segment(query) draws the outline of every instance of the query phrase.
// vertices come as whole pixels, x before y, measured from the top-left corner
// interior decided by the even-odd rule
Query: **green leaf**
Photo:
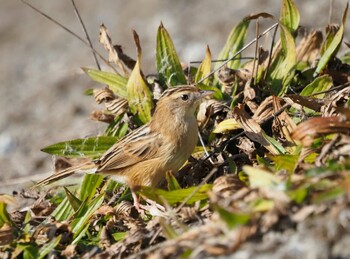
[[[141,66],[141,58],[142,52],[138,36],[134,30],[134,37],[137,48],[138,56],[137,61],[127,83],[127,98],[130,109],[132,113],[137,115],[139,120],[144,124],[148,122],[151,118],[151,111],[154,105],[153,106],[152,94],[146,82],[143,77],[140,66]]]
[[[100,83],[108,85],[110,89],[116,95],[123,98],[127,98],[127,91],[126,87],[128,80],[128,79],[116,73],[106,72],[88,68],[82,68],[83,71],[93,80]]]
[[[85,200],[89,201],[93,198],[97,191],[103,181],[104,177],[103,175],[95,174],[86,174],[84,177],[82,184],[80,188],[80,195],[79,197],[81,201],[85,201]]]
[[[16,249],[12,255],[13,257],[14,255],[16,256],[11,258],[16,258],[22,251],[23,253],[23,257],[21,258],[28,259],[37,259],[38,257],[38,247],[34,244],[36,243],[28,243],[22,244],[24,243],[18,243],[16,247]]]
[[[8,196],[6,195],[1,195],[0,207],[0,228],[5,224],[10,225],[8,226],[12,226],[14,225],[12,221],[10,216],[7,211],[7,202],[4,201],[4,196]]]
[[[233,119],[227,119],[219,123],[213,131],[213,133],[222,133],[233,130],[238,129],[242,128],[241,127],[237,122],[236,120],[232,118]]]
[[[281,24],[280,25],[280,33],[282,48],[282,50],[272,66],[273,70],[270,75],[272,80],[271,85],[272,83],[272,93],[278,96],[283,96],[287,90],[289,84],[294,76],[295,69],[297,62],[296,50],[295,43],[294,39],[288,28]]]
[[[197,82],[209,75],[211,70],[211,53],[209,47],[210,46],[207,46],[206,50],[206,54],[201,64],[198,68],[197,72],[195,76],[195,82]],[[205,84],[209,84],[209,78],[207,78],[201,83]]]
[[[269,158],[275,163],[275,167],[276,171],[278,171],[282,169],[284,169],[290,174],[292,174],[294,171],[298,161],[299,157],[298,155],[269,155],[268,158]]]
[[[229,168],[228,172],[231,174],[233,174],[237,175],[238,171],[238,169],[236,165],[231,156],[227,152],[223,151],[222,154],[225,160],[228,164],[228,170]]]
[[[89,223],[84,226],[82,228],[77,234],[78,235],[74,236],[74,240],[72,241],[72,245],[74,245],[78,244],[80,240],[84,237],[89,228],[90,224]]]
[[[305,87],[301,92],[300,95],[303,96],[308,96],[312,95],[316,93],[322,92],[328,90],[332,87],[333,83],[333,82],[332,78],[328,75],[325,75],[317,77],[313,82],[312,82]],[[326,93],[321,93],[316,95],[315,94],[315,98],[321,99],[324,98],[325,94]]]
[[[65,187],[64,188],[65,191],[70,204],[74,210],[75,211],[77,211],[81,205],[82,204],[81,200],[80,200],[72,193]]]
[[[126,238],[128,233],[129,232],[115,232],[117,233],[113,233],[112,235],[115,241],[117,242],[122,240]]]
[[[299,12],[293,0],[283,0],[281,8],[281,12],[280,21],[284,26],[286,26],[291,33],[294,33],[297,29],[299,25],[300,17]]]
[[[166,173],[166,178],[168,185],[168,190],[170,191],[177,190],[181,189],[181,187],[176,178],[170,171]]]
[[[49,242],[39,249],[39,257],[40,259],[43,258],[51,252],[59,243],[61,239],[61,235],[60,235],[56,237],[55,237]]]
[[[217,87],[213,86],[206,85],[202,83],[200,83],[199,85],[198,83],[198,88],[202,90],[214,91],[212,92],[214,92],[213,97],[214,98],[217,100],[223,100],[224,98],[223,94]]]
[[[177,54],[173,43],[170,36],[162,23],[158,29],[157,35],[156,54],[157,71],[158,71],[160,83],[163,85],[174,86],[178,85],[187,84],[186,79],[183,71]]]
[[[244,225],[248,223],[250,219],[250,217],[248,214],[238,213],[233,213],[217,205],[213,205],[214,209],[219,213],[220,217],[227,225],[229,229],[233,229],[239,226]]]
[[[331,58],[335,56],[337,53],[340,47],[344,34],[344,28],[346,23],[348,8],[348,4],[347,4],[343,15],[343,19],[342,24],[337,32],[334,36],[332,40],[328,40],[331,42],[329,44],[324,51],[324,52],[318,64],[315,72],[315,76],[322,72],[322,71],[326,66]]]
[[[124,113],[122,113],[114,118],[114,121],[109,124],[105,131],[105,135],[108,136],[118,137],[116,138],[119,139],[125,136],[129,128],[127,122],[122,122],[122,120],[124,117]]]
[[[259,168],[255,168],[251,166],[243,166],[243,171],[248,175],[249,179],[250,186],[251,188],[266,187],[276,187],[281,185],[282,183],[281,182],[276,176],[269,172]]]
[[[185,189],[175,190],[171,191],[167,191],[150,187],[142,186],[139,192],[143,195],[150,199],[155,201],[161,204],[163,204],[163,202],[162,198],[163,198],[171,205],[182,202],[185,199],[189,196],[195,191],[197,187],[193,187]],[[207,193],[211,188],[212,185],[208,184],[201,186],[197,192],[188,200],[187,204],[192,204],[197,201],[207,199],[208,197],[208,193]]]
[[[320,203],[333,200],[339,197],[344,195],[346,193],[344,189],[342,187],[338,186],[337,186],[325,191],[313,197],[312,202],[317,204]]]
[[[40,150],[49,154],[67,157],[98,157],[102,155],[110,147],[117,141],[117,137],[103,136],[87,138],[82,139],[78,139],[57,143],[44,148]]]
[[[300,204],[304,201],[308,194],[308,188],[304,187],[301,187],[295,190],[290,191],[287,193],[291,200],[292,200],[298,204]]]
[[[270,200],[258,198],[259,199],[254,200],[250,205],[251,205],[254,212],[261,212],[268,211],[274,208],[275,206],[275,202],[272,200]]]
[[[350,51],[346,52],[341,58],[341,61],[344,63],[350,64]]]
[[[246,38],[247,34],[247,30],[249,26],[250,22],[250,19],[246,18],[244,18],[239,24],[232,29],[229,35],[223,48],[219,54],[220,55],[216,58],[219,60],[226,60],[230,58],[237,52],[241,49],[243,48]],[[240,60],[233,60],[228,63],[227,66],[228,67],[232,69],[236,69],[239,68],[240,64]],[[214,70],[218,69],[221,64],[220,63],[216,63]],[[240,58],[240,55],[236,56]]]
[[[270,145],[264,147],[267,148],[271,153],[273,150],[273,154],[285,154],[286,152],[286,151],[282,145],[282,144],[277,141],[272,137],[268,136],[264,131],[261,131],[262,138],[263,137],[269,144]]]

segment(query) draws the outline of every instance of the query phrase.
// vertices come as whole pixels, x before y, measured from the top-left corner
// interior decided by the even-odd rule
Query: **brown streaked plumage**
[[[195,112],[199,105],[201,98],[212,93],[207,91],[202,91],[193,86],[178,86],[165,91],[159,100],[153,116],[149,123],[133,131],[112,146],[97,160],[63,170],[52,175],[37,184],[46,184],[55,181],[70,175],[77,171],[84,171],[94,169],[94,173],[111,175],[116,181],[127,184],[131,188],[135,205],[138,209],[138,201],[134,191],[137,186],[156,186],[164,176],[167,171],[176,171],[184,164],[191,154],[197,142],[198,127]]]

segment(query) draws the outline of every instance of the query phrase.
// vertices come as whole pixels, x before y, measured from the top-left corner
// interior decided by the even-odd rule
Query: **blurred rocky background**
[[[53,162],[49,155],[41,152],[41,148],[60,141],[97,135],[105,130],[103,126],[88,119],[94,103],[91,97],[84,96],[83,91],[96,85],[83,74],[80,67],[95,67],[94,60],[89,49],[76,39],[59,27],[26,6],[19,0],[2,0],[0,4],[0,177],[0,193],[10,192],[19,188],[32,180],[40,179],[52,169]],[[278,17],[280,6],[280,0],[248,0],[244,1],[222,0],[218,1],[208,0],[177,1],[163,0],[135,0],[131,1],[113,0],[98,1],[76,0],[76,4],[86,25],[93,43],[100,52],[104,54],[98,42],[98,32],[100,24],[104,23],[109,29],[114,43],[122,45],[124,52],[135,58],[135,46],[133,42],[131,30],[135,29],[139,34],[143,50],[143,65],[145,73],[155,73],[155,42],[157,29],[161,21],[170,33],[178,53],[184,62],[203,59],[207,43],[211,48],[213,57],[217,56],[233,26],[237,24],[245,15],[256,12],[268,12]],[[295,0],[301,15],[301,25],[322,29],[329,21],[340,23],[346,0]],[[71,0],[49,1],[30,0],[30,3],[82,36],[82,30],[74,13]],[[330,6],[333,2],[332,16],[330,20]],[[349,23],[345,36],[349,37]],[[253,25],[251,31],[255,30]]]

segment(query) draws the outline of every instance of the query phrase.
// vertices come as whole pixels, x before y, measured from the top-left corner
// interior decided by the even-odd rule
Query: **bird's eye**
[[[183,94],[181,97],[181,98],[183,101],[187,101],[189,99],[189,95],[187,94]]]

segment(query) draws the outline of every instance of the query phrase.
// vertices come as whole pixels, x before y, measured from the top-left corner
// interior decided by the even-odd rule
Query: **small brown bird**
[[[39,182],[37,185],[46,184],[50,183],[68,176],[78,171],[86,171],[91,172],[92,168],[94,173],[111,175],[113,179],[121,183],[127,184],[130,188],[134,199],[134,205],[139,211],[139,204],[137,196],[135,192],[138,186],[156,186],[164,176],[167,171],[177,171],[186,161],[190,156],[194,149],[197,143],[198,133],[198,127],[195,114],[202,98],[213,93],[210,91],[203,91],[193,86],[179,86],[169,89],[164,92],[159,100],[153,116],[150,122],[132,132],[120,140],[107,150],[99,159],[60,171]]]

